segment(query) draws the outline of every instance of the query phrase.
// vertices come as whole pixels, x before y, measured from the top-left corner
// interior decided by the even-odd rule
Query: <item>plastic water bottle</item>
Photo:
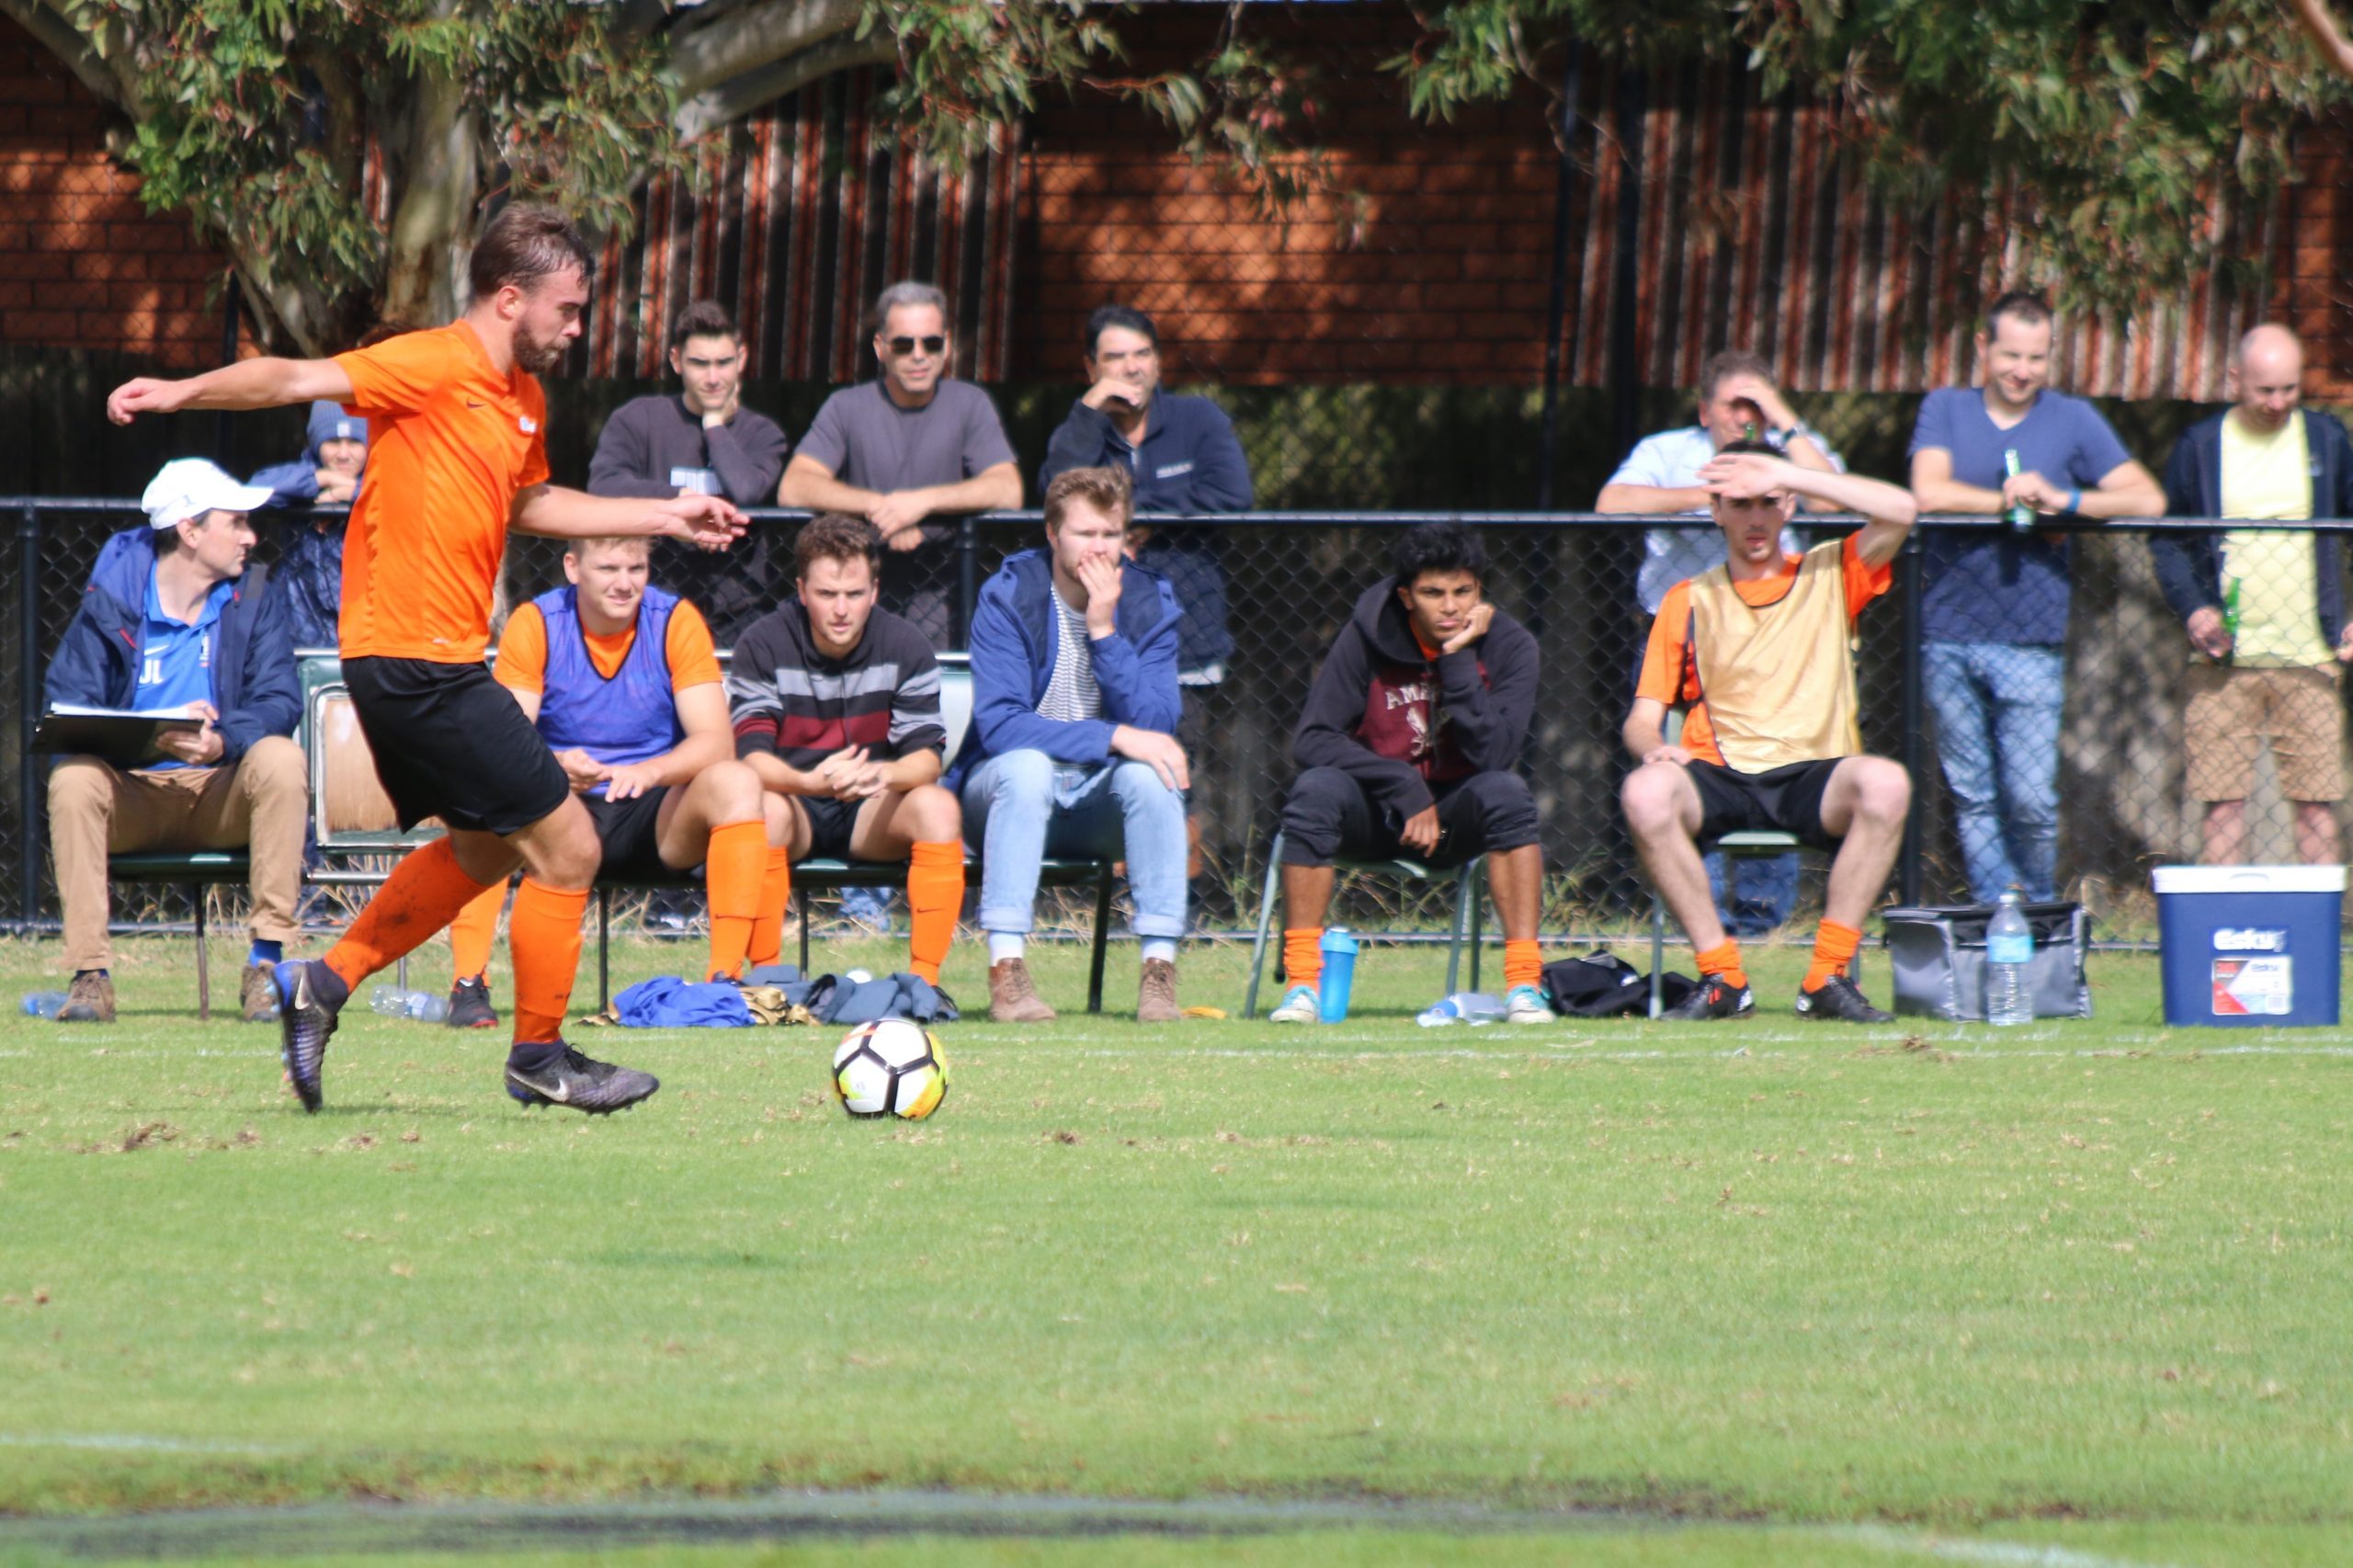
[[[427,1022],[439,1022],[447,1019],[448,1001],[446,996],[425,991],[404,991],[393,985],[380,984],[372,988],[369,997],[370,1009],[381,1016],[409,1018]]]
[[[1322,964],[1318,998],[1320,1021],[1326,1024],[1338,1023],[1347,1018],[1358,942],[1345,927],[1328,927],[1319,944]]]
[[[50,990],[26,994],[22,1000],[22,1011],[25,1016],[53,1019],[69,1000],[67,992]]]
[[[2022,893],[2015,886],[2003,894],[1987,930],[1987,958],[1984,984],[1986,1021],[1991,1025],[2010,1026],[2030,1023],[2034,1017],[2029,974],[2033,954],[2033,934],[2022,908]]]
[[[1443,998],[1417,1016],[1417,1023],[1424,1027],[1438,1027],[1462,1022],[1476,1026],[1491,1024],[1506,1017],[1506,1006],[1500,999],[1484,993],[1454,993]]]

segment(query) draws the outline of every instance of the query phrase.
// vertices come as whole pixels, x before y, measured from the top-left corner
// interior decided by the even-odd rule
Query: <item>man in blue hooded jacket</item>
[[[337,647],[345,517],[315,514],[314,506],[347,507],[355,502],[364,483],[369,444],[368,422],[331,402],[314,402],[312,405],[301,458],[256,472],[250,483],[273,492],[262,509],[282,509],[285,515],[274,579],[285,602],[294,647],[332,649]]]
[[[242,484],[202,459],[166,463],[142,499],[151,525],[144,549],[109,550],[46,671],[45,703],[142,711],[182,711],[203,720],[199,729],[164,733],[161,760],[127,769],[92,756],[59,758],[48,787],[51,847],[63,909],[65,961],[74,975],[61,1022],[112,1021],[107,864],[108,852],[248,847],[252,869],[251,950],[242,981],[241,1011],[249,1023],[276,1017],[272,970],[295,934],[307,801],[307,771],[293,734],[300,713],[299,680],[283,608],[263,569],[244,564],[255,540],[247,515],[269,493]]]
[[[983,879],[978,918],[989,942],[991,1013],[995,1021],[1044,1022],[1055,1017],[1031,983],[1024,955],[1043,857],[1051,854],[1124,857],[1142,947],[1138,1020],[1162,1023],[1177,1019],[1174,958],[1185,921],[1187,756],[1173,734],[1179,722],[1177,605],[1166,580],[1122,557],[1133,492],[1124,470],[1088,467],[1062,473],[1047,489],[1043,508],[1048,548],[1017,553],[982,587],[970,634],[974,701],[971,733],[948,782],[961,792],[967,841],[981,846]]]

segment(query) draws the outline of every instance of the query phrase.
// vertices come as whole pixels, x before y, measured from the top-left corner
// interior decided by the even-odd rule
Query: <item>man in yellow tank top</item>
[[[2336,534],[2287,529],[2235,528],[2154,536],[2150,543],[2160,585],[2192,644],[2184,728],[2190,790],[2205,803],[2200,857],[2208,864],[2235,864],[2248,858],[2247,802],[2260,750],[2270,747],[2282,795],[2292,803],[2295,852],[2307,864],[2334,864],[2341,852],[2336,807],[2343,795],[2341,665],[2353,657],[2353,633],[2345,615],[2341,540]],[[2267,323],[2247,333],[2234,353],[2230,372],[2236,405],[2184,431],[2165,471],[2167,510],[2172,516],[2284,521],[2353,516],[2353,445],[2336,418],[2300,407],[2303,360],[2299,339],[2284,326]]]
[[[1637,765],[1620,791],[1630,829],[1654,885],[1697,949],[1701,986],[1665,1016],[1691,1019],[1747,1017],[1755,1005],[1737,944],[1722,929],[1711,895],[1701,849],[1729,832],[1775,829],[1834,852],[1824,918],[1795,1008],[1801,1017],[1879,1024],[1893,1017],[1866,1000],[1847,973],[1869,909],[1883,889],[1901,842],[1911,783],[1900,763],[1861,752],[1851,649],[1855,614],[1892,584],[1892,564],[1917,514],[1909,492],[1878,481],[1800,468],[1758,442],[1729,445],[1699,472],[1727,547],[1726,563],[1670,588],[1655,619],[1623,741]],[[1862,530],[1793,556],[1782,551],[1779,535],[1802,498],[1866,517]],[[1666,716],[1678,704],[1688,708],[1679,742],[1667,739]]]

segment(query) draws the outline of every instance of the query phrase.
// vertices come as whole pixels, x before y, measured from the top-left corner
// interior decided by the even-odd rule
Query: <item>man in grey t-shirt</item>
[[[742,506],[771,505],[789,448],[785,433],[772,419],[740,405],[745,358],[739,331],[724,306],[712,300],[690,304],[671,325],[670,365],[681,381],[677,392],[633,399],[616,410],[603,427],[591,463],[587,490],[597,495],[656,498],[687,494],[716,494]],[[722,647],[769,609],[778,589],[768,566],[766,528],[756,528],[732,551],[716,554],[657,540],[651,565],[654,575],[673,591],[698,602]]]
[[[945,378],[952,349],[945,295],[929,284],[902,281],[882,291],[874,309],[873,349],[882,372],[880,380],[840,390],[827,399],[784,472],[779,498],[784,506],[866,517],[881,531],[891,552],[882,574],[882,601],[918,627],[938,649],[948,646],[952,635],[946,574],[951,528],[936,517],[1019,507],[1023,492],[1014,452],[988,395],[973,384]]]

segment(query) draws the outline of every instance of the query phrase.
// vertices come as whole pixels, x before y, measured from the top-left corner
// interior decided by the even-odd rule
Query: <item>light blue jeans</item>
[[[1149,764],[1120,759],[1100,766],[1058,763],[1038,750],[1019,750],[987,759],[965,779],[961,793],[966,839],[979,849],[983,867],[978,922],[989,934],[1025,935],[1032,929],[1041,861],[1049,856],[1121,858],[1126,861],[1136,933],[1142,937],[1180,937],[1186,922],[1188,843],[1184,796],[1167,788]]]
[[[2055,900],[2059,749],[2063,687],[2063,651],[2056,647],[1929,641],[1925,647],[1925,686],[1936,720],[1942,771],[1955,803],[1956,822],[1972,898],[1981,904],[1992,904],[2015,882],[2031,902]]]

